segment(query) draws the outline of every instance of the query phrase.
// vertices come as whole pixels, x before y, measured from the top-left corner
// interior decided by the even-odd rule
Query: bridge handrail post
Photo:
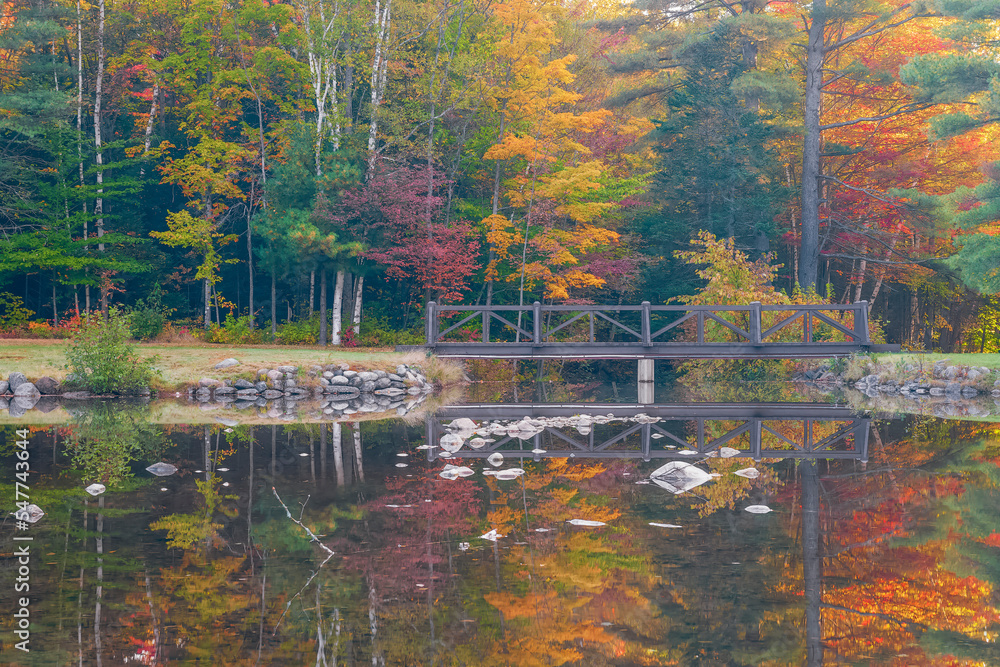
[[[642,336],[642,342],[644,347],[652,347],[651,334],[651,303],[648,301],[643,301],[641,305],[642,307],[642,326],[641,330]]]
[[[533,341],[534,345],[541,345],[541,328],[542,324],[541,319],[541,303],[536,300],[533,304]]]
[[[762,344],[762,315],[761,302],[750,302],[751,309],[750,314],[749,331],[751,335],[751,344]]]
[[[854,320],[855,341],[865,344],[870,343],[870,336],[868,322],[868,301],[859,301],[854,304],[855,315]]]
[[[483,330],[482,337],[482,343],[490,343],[489,327],[490,329],[491,312],[488,310],[484,310],[482,314],[482,326]]]
[[[436,303],[435,301],[428,302],[425,315],[426,319],[425,326],[426,340],[426,344],[432,347],[436,344],[437,332],[437,320]]]

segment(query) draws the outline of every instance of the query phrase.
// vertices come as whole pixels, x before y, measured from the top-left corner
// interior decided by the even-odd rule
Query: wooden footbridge
[[[737,306],[635,305],[543,305],[539,302],[526,306],[491,305],[485,306],[440,305],[432,301],[426,306],[426,343],[422,347],[441,357],[511,359],[628,359],[795,358],[838,357],[866,351],[898,351],[900,346],[873,344],[870,337],[867,301],[843,305],[764,305],[759,303]]]
[[[455,419],[466,416],[482,427],[490,423],[511,424],[527,418],[542,424],[534,433],[489,435],[490,442],[472,442],[472,435],[461,448],[451,454],[452,459],[486,458],[496,451],[507,457],[539,460],[543,458],[591,458],[672,459],[692,462],[707,456],[718,456],[721,446],[737,450],[736,456],[757,460],[785,458],[808,459],[851,459],[867,461],[871,419],[843,406],[809,403],[726,404],[718,403],[642,405],[586,403],[582,404],[474,404],[444,407],[426,418],[427,444],[436,445],[449,430],[445,426]],[[572,419],[579,415],[589,415],[588,425],[581,429],[572,425]],[[433,447],[427,451],[429,460],[435,460],[445,452],[440,448]],[[641,414],[658,420],[634,419]]]

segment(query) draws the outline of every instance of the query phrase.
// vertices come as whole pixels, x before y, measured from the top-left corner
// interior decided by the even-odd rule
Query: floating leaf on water
[[[749,479],[755,479],[760,476],[760,472],[756,468],[752,467],[748,467],[737,471],[733,474]]]
[[[503,455],[498,452],[494,452],[489,456],[487,460],[489,464],[495,467],[499,467],[503,463],[504,459]]]
[[[594,527],[598,527],[606,525],[604,522],[584,519],[572,519],[567,522],[576,526]]]
[[[649,525],[651,526],[665,528],[682,528],[682,526],[673,524],[665,523],[650,522]]]
[[[421,445],[416,447],[417,450],[425,450],[430,449],[434,447],[433,445],[428,445],[424,444],[426,445]]]
[[[664,435],[660,433],[654,433],[650,436],[654,439],[659,439],[664,437]]]
[[[301,457],[306,457],[310,455],[306,452],[302,452],[298,455]]]
[[[105,492],[106,488],[104,484],[94,483],[85,488],[86,492],[93,496],[97,496]]]
[[[396,462],[395,467],[400,468],[404,468],[408,467],[408,464],[406,463],[397,463]]]
[[[408,457],[409,455],[410,454],[403,452],[401,452],[396,454],[397,457]]]
[[[156,476],[168,476],[174,474],[177,470],[176,466],[163,462],[158,462],[146,468],[147,471]]]
[[[675,494],[681,494],[705,483],[712,479],[711,475],[703,470],[691,464],[681,461],[672,461],[652,472],[651,481],[655,484]]]
[[[495,542],[500,538],[505,536],[498,534],[496,530],[494,529],[480,536],[480,538],[490,541]]]
[[[765,505],[752,505],[745,508],[745,511],[756,514],[765,514],[771,512],[772,510],[771,508]]]
[[[230,469],[227,467],[221,467],[216,469],[219,472],[228,472]]]

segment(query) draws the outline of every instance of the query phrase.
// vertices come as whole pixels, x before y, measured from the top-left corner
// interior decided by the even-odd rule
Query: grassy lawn
[[[159,357],[154,366],[161,371],[161,377],[153,386],[159,390],[175,389],[205,377],[220,379],[250,377],[260,368],[273,368],[279,365],[296,365],[304,370],[313,364],[348,363],[353,369],[392,370],[400,363],[419,365],[429,378],[447,385],[461,380],[461,368],[456,364],[428,357],[418,352],[398,353],[390,349],[367,349],[359,351],[309,346],[264,345],[243,347],[203,344],[139,344],[140,355]],[[62,380],[67,374],[65,356],[67,340],[0,339],[0,378],[6,378],[11,371],[19,371],[32,379],[46,375]],[[216,370],[213,365],[229,357],[237,358],[242,364],[226,369]]]
[[[961,366],[983,366],[993,370],[1000,369],[1000,354],[992,353],[956,353],[952,354],[934,353],[889,353],[873,355],[875,360],[882,363],[894,364],[901,361],[918,365],[932,366],[937,361],[947,359],[950,365]]]

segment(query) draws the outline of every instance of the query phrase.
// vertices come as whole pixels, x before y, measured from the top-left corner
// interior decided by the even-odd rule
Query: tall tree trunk
[[[77,133],[78,167],[80,186],[83,187],[85,183],[84,176],[84,168],[82,150],[83,85],[83,60],[82,37],[82,14],[81,1],[77,0],[76,6],[77,16]],[[85,198],[82,202],[83,222],[83,238],[85,242],[84,248],[85,254],[89,254],[89,245],[85,243],[89,236],[87,213],[87,203]],[[85,307],[88,314],[91,308],[90,297],[90,286],[85,284]]]
[[[330,343],[335,346],[339,346],[341,343],[342,320],[344,285],[345,272],[342,269],[337,271],[333,303],[333,321],[331,333]]]
[[[378,124],[378,109],[383,98],[385,88],[388,56],[388,41],[391,23],[391,14],[392,0],[379,0],[375,0],[375,7],[373,23],[377,30],[377,37],[372,66],[370,116],[368,143],[368,163],[366,175],[366,180],[373,178],[375,168]]]
[[[95,159],[98,166],[96,177],[98,196],[95,203],[95,211],[98,239],[102,238],[104,234],[103,201],[103,161],[101,128],[102,121],[103,83],[105,64],[105,50],[104,46],[106,5],[104,0],[98,0],[99,19],[98,26],[98,57],[97,74],[95,88],[94,127],[95,146],[96,152]],[[107,282],[106,278],[102,278],[101,287],[101,308],[103,315],[107,319],[108,296]],[[104,252],[106,247],[99,241],[99,251]]]
[[[272,269],[271,278],[271,333],[272,337],[276,337],[276,330],[277,326],[276,319],[276,278]]]
[[[357,477],[361,484],[365,482],[363,467],[363,452],[359,422],[355,422],[352,427],[353,439],[355,457],[355,462],[357,470]]]
[[[204,326],[206,330],[209,328],[211,321],[211,282],[207,279],[203,279],[204,312]]]
[[[152,131],[156,116],[158,112],[159,90],[158,76],[153,72],[153,90],[152,101],[149,115],[146,124],[144,142],[144,150],[143,155],[146,156],[149,152],[151,145],[151,139]],[[140,169],[140,177],[143,177],[145,173],[145,165],[143,164]]]
[[[362,295],[364,276],[359,274],[356,279],[352,321],[354,334],[357,335],[360,333],[360,324],[362,313]]]
[[[314,313],[315,294],[316,272],[314,268],[310,273],[309,305],[308,308],[308,318],[311,319]]]
[[[248,207],[247,214],[247,243],[248,261],[247,268],[248,272],[249,294],[249,325],[251,329],[255,329],[255,305],[254,282],[253,245],[252,244],[252,215],[253,211],[252,207]]]
[[[814,0],[811,13],[806,59],[805,106],[804,114],[805,134],[803,146],[801,254],[799,268],[799,283],[802,290],[816,290],[819,254],[819,182],[821,175],[821,137],[820,122],[822,99],[824,53],[824,31],[826,24],[826,0]]]
[[[324,265],[320,272],[320,306],[319,345],[327,345],[327,282],[326,269]]]

